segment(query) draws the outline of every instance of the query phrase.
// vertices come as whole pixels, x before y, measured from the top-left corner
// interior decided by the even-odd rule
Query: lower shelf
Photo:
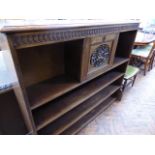
[[[44,106],[33,111],[33,114],[36,126],[37,126],[37,130],[40,130],[53,122],[71,110],[78,106],[85,101],[105,88],[110,85],[117,80],[123,76],[123,74],[118,72],[111,72],[90,82],[71,92],[60,98],[49,103]]]
[[[76,134],[87,125],[99,115],[111,105],[116,99],[116,98],[109,97],[108,99],[107,99],[102,103],[94,109],[89,113],[83,117],[83,118],[78,121],[73,125],[69,128],[60,134],[63,135],[72,135]]]
[[[91,111],[98,106],[109,97],[114,93],[121,87],[113,85],[112,85],[110,86],[109,86],[92,97],[84,102],[80,105],[69,112],[61,117],[57,120],[52,123],[46,127],[39,131],[39,134],[50,134],[57,135],[62,133],[63,132],[78,121],[79,120],[86,115]]]

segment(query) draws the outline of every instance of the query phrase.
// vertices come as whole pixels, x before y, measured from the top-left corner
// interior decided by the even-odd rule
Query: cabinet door
[[[84,60],[87,62],[87,73],[86,77],[89,78],[89,76],[95,76],[97,72],[98,73],[103,73],[106,68],[111,66],[112,65],[113,65],[114,58],[115,56],[115,52],[117,44],[119,34],[107,34],[109,35],[99,36],[98,36],[90,38],[89,46],[88,44],[86,45],[90,47],[89,48],[87,47],[85,52],[87,52],[87,59]]]

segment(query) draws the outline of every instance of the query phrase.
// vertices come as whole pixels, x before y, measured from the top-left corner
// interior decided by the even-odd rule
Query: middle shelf
[[[57,119],[63,115],[67,112],[71,110],[85,101],[102,90],[103,89],[108,86],[114,82],[118,79],[122,77],[125,74],[118,72],[112,72],[105,74],[105,75],[91,81],[83,85],[67,94],[64,95],[60,98],[58,98],[50,102],[43,106],[32,111],[33,112],[34,120],[38,130],[42,129],[44,127]]]
[[[91,80],[96,76],[96,77],[104,73],[109,71],[110,70],[115,68],[124,63],[128,62],[128,59],[122,58],[117,57],[116,59],[115,57],[114,63],[112,66],[107,68],[101,72],[97,73],[94,73],[97,75],[94,75],[86,80],[82,82],[79,82],[70,77],[66,77],[65,75],[60,76],[53,79],[47,80],[44,81],[31,86],[26,89],[27,91],[28,96],[30,103],[32,111],[33,110],[40,107],[41,106],[54,99],[68,92]]]

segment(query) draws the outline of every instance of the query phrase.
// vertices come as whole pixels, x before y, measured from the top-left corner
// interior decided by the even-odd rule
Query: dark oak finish
[[[139,23],[134,21],[110,23],[107,23],[103,21],[91,20],[89,21],[67,23],[67,21],[62,21],[62,23],[56,24],[34,25],[30,23],[25,25],[7,26],[7,25],[0,29],[0,37],[1,43],[0,47],[8,52],[12,65],[9,65],[10,70],[16,76],[16,83],[11,88],[14,92],[27,129],[25,134],[71,134],[75,133],[105,109],[110,104],[115,100],[120,100],[122,96],[122,92],[120,88],[129,59],[130,54]],[[10,90],[1,91],[2,95],[6,93]],[[107,60],[105,54],[107,54],[108,59]]]
[[[131,49],[132,51],[134,41],[137,33],[136,29],[135,31],[131,31],[122,33],[120,33],[117,47],[115,56],[117,57],[121,57],[128,58],[130,57]]]
[[[121,87],[117,86],[114,86],[112,85],[110,86],[109,86],[95,95],[90,98],[84,102],[76,108],[69,112],[68,113],[57,120],[50,125],[40,131],[39,132],[39,133],[46,134],[52,134],[56,135],[60,134],[76,122],[83,117],[92,110],[100,104],[106,99],[110,96]]]
[[[63,97],[63,96],[59,99],[50,103],[49,103],[45,106],[35,110],[34,115],[35,120],[37,127],[37,129],[41,129],[42,128],[59,117],[75,107],[83,102],[109,85],[116,80],[122,76],[123,76],[123,74],[115,72],[114,73],[110,73],[94,81],[89,82],[91,83],[86,84],[79,89],[75,90],[68,95],[67,95]]]
[[[105,44],[109,46],[110,50],[108,63],[106,65],[102,65],[102,66],[96,68],[91,66],[90,63],[87,63],[88,67],[88,76],[92,75],[90,74],[95,74],[96,72],[104,70],[104,69],[110,65],[113,65],[115,52],[116,51],[116,47],[118,39],[118,36],[120,35],[116,34],[107,34],[109,35],[102,36],[102,41],[100,38],[99,41],[97,36],[97,40],[95,36],[93,39],[93,41],[91,41],[90,50],[88,51],[89,53],[88,55],[90,56],[86,58],[88,58],[88,62],[90,62],[91,56],[91,55],[97,47],[98,47],[103,44]]]
[[[28,129],[28,132],[33,132],[31,133],[36,134],[36,132],[35,128],[31,111],[28,103],[28,99],[26,95],[25,89],[23,85],[23,79],[21,73],[19,62],[16,53],[16,51],[12,45],[12,43],[10,39],[10,37],[5,34],[0,33],[1,47],[2,50],[6,52],[7,52],[5,60],[6,60],[9,72],[15,77],[15,81],[16,81],[15,85],[13,86],[13,90],[18,101],[19,106],[24,119],[26,125]]]
[[[61,133],[63,135],[67,135],[72,134],[72,135],[77,133],[94,119],[101,113],[109,107],[116,99],[111,97],[110,97],[101,104],[95,108],[89,113],[73,125],[65,131]]]
[[[95,76],[97,77],[98,76],[102,74],[102,72],[100,72],[97,74],[92,76],[86,80],[80,83],[75,80],[71,78],[70,79],[65,77],[64,75],[56,78],[55,79],[47,80],[43,82],[37,84],[27,88],[27,92],[29,97],[31,108],[32,109],[34,109],[44,104],[45,104],[51,100],[52,100],[62,95],[67,92],[72,90],[77,87],[89,81]],[[126,59],[116,58],[113,66],[109,68],[108,66],[104,71],[105,72],[109,71],[109,70],[114,68],[118,66],[119,65],[123,64],[123,63],[128,61],[128,59]]]
[[[129,21],[120,23],[107,23],[100,21],[100,23],[97,22],[99,21],[92,21],[92,23],[88,23],[86,20],[86,23],[82,24],[72,24],[72,23],[64,25],[59,24],[55,25],[46,25],[36,26],[38,25],[21,26],[15,27],[11,26],[7,26],[1,29],[1,31],[6,33],[10,33],[13,43],[16,48],[24,48],[41,45],[49,44],[58,42],[62,42],[68,40],[73,40],[81,38],[91,37],[95,36],[102,35],[109,33],[113,33],[136,30],[139,24],[138,22],[131,21],[129,24]],[[12,32],[16,32],[15,34],[11,34]],[[23,32],[21,33],[16,33],[18,32]]]

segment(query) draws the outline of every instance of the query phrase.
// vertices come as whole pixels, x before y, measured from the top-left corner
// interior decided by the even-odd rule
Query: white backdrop
[[[145,18],[145,19],[149,18],[153,18],[155,15],[154,11],[155,5],[154,6],[155,1],[153,0],[0,0],[0,18],[33,18],[50,18],[55,19],[59,18],[68,19],[85,19],[89,18],[100,19],[127,19],[131,18],[138,19]]]

